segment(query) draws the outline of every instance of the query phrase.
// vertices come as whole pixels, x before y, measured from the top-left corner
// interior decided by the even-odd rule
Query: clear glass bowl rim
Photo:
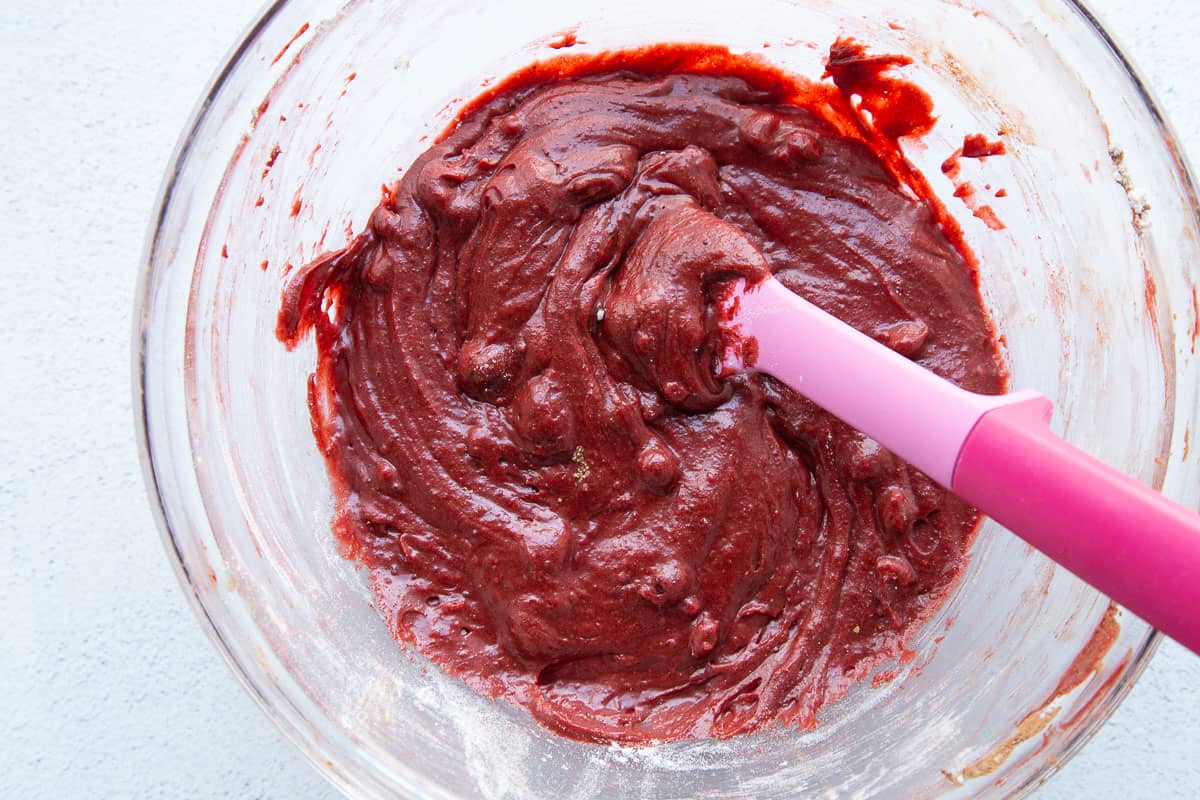
[[[132,347],[132,375],[133,409],[138,453],[150,505],[165,551],[181,588],[204,633],[246,691],[278,729],[334,787],[351,797],[358,784],[315,749],[297,724],[279,711],[275,690],[253,680],[254,670],[242,663],[220,633],[207,610],[197,584],[187,570],[181,546],[166,514],[170,500],[164,491],[152,449],[146,388],[148,371],[146,342],[152,314],[149,300],[156,280],[155,255],[182,164],[187,160],[212,103],[260,35],[291,0],[273,0],[264,7],[226,55],[197,102],[170,158],[151,216],[141,257],[134,303]],[[1191,202],[1193,214],[1200,220],[1196,180],[1176,135],[1144,78],[1083,0],[1057,0],[1067,12],[1076,14],[1109,50],[1150,115],[1162,140],[1175,152],[1179,180]],[[1090,721],[1065,742],[1056,755],[1009,795],[1015,798],[1027,796],[1063,767],[1112,715],[1144,671],[1164,636],[1152,628],[1136,649],[1128,666]]]

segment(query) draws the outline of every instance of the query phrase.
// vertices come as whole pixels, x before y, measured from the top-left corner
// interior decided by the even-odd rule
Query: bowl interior
[[[287,270],[345,242],[377,201],[379,184],[391,181],[486,83],[556,51],[548,47],[559,32],[576,30],[576,53],[675,41],[722,43],[816,80],[833,39],[851,33],[874,50],[913,55],[908,74],[934,98],[939,125],[906,149],[960,223],[981,264],[982,295],[1004,340],[1014,388],[1038,388],[1056,401],[1055,428],[1092,453],[1196,506],[1200,471],[1185,455],[1199,404],[1194,346],[1197,227],[1188,181],[1166,133],[1117,56],[1086,16],[1071,4],[989,2],[768,0],[738,7],[710,0],[648,4],[623,0],[585,7],[540,0],[484,5],[467,2],[348,3],[302,0],[273,7],[232,58],[179,153],[150,248],[140,340],[150,473],[183,575],[223,649],[283,728],[340,784],[366,794],[442,797],[708,797],[1010,795],[1036,783],[1106,716],[1144,662],[1153,640],[1148,625],[1122,612],[1117,642],[1083,684],[1058,697],[1059,682],[1109,609],[1108,601],[992,523],[984,524],[961,586],[911,642],[916,660],[886,666],[887,682],[867,681],[825,712],[819,729],[635,749],[593,747],[549,735],[518,710],[481,698],[390,638],[363,575],[339,556],[329,529],[333,502],[304,401],[315,354],[310,343],[289,354],[273,337],[281,280]],[[991,231],[954,193],[940,166],[969,133],[1001,133],[1009,155],[964,163],[958,183],[969,180],[1006,227]]]

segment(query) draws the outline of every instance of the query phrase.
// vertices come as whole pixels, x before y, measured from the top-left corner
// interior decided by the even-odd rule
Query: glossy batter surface
[[[1000,392],[1004,381],[967,258],[947,238],[938,210],[901,171],[889,137],[916,132],[931,119],[876,131],[833,84],[804,83],[711,48],[661,48],[636,54],[564,59],[517,76],[474,105],[445,138],[416,160],[350,245],[295,272],[286,287],[278,332],[291,344],[315,328],[319,354],[308,403],[338,501],[334,529],[349,556],[369,568],[382,612],[396,636],[485,694],[523,705],[548,727],[577,739],[630,742],[739,734],[774,725],[812,726],[817,709],[900,648],[904,636],[936,607],[959,573],[978,518],[974,511],[874,443],[771,379],[752,373],[720,381],[712,375],[717,342],[707,297],[730,278],[774,274],[791,289],[948,378],[976,391]],[[837,68],[852,71],[860,93],[865,72],[894,69],[897,61],[854,63],[854,47],[842,42]]]

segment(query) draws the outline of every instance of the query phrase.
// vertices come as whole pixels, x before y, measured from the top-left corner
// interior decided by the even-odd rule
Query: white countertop
[[[165,165],[197,96],[259,6],[244,0],[4,0],[0,5],[0,155],[0,250],[3,268],[0,374],[9,421],[0,434],[0,714],[7,730],[0,743],[0,796],[15,798],[333,798],[336,793],[262,715],[206,640],[178,590],[148,509],[135,447],[129,383],[131,306],[145,229]],[[1131,694],[1098,736],[1037,795],[1042,799],[1196,797],[1200,789],[1200,659],[1167,641]],[[1197,0],[1092,0],[1091,5],[1139,65],[1181,136],[1192,162],[1200,165],[1200,31]]]

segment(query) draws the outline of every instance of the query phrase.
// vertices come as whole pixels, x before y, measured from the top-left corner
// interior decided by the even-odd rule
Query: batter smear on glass
[[[732,279],[774,277],[819,306],[968,389],[995,394],[1005,386],[994,336],[957,230],[901,155],[894,139],[932,126],[927,97],[898,79],[903,59],[870,56],[850,40],[831,50],[830,81],[803,80],[715,47],[681,46],[557,59],[526,68],[469,106],[443,138],[414,162],[349,245],[294,272],[285,287],[278,335],[291,346],[314,330],[319,357],[307,400],[337,500],[334,530],[347,555],[369,569],[380,609],[394,634],[482,693],[523,706],[550,729],[582,740],[634,742],[737,735],[773,726],[812,727],[819,708],[901,650],[904,638],[936,609],[960,573],[979,515],[946,490],[804,398],[760,373],[715,378],[714,360],[722,345],[708,299]]]

